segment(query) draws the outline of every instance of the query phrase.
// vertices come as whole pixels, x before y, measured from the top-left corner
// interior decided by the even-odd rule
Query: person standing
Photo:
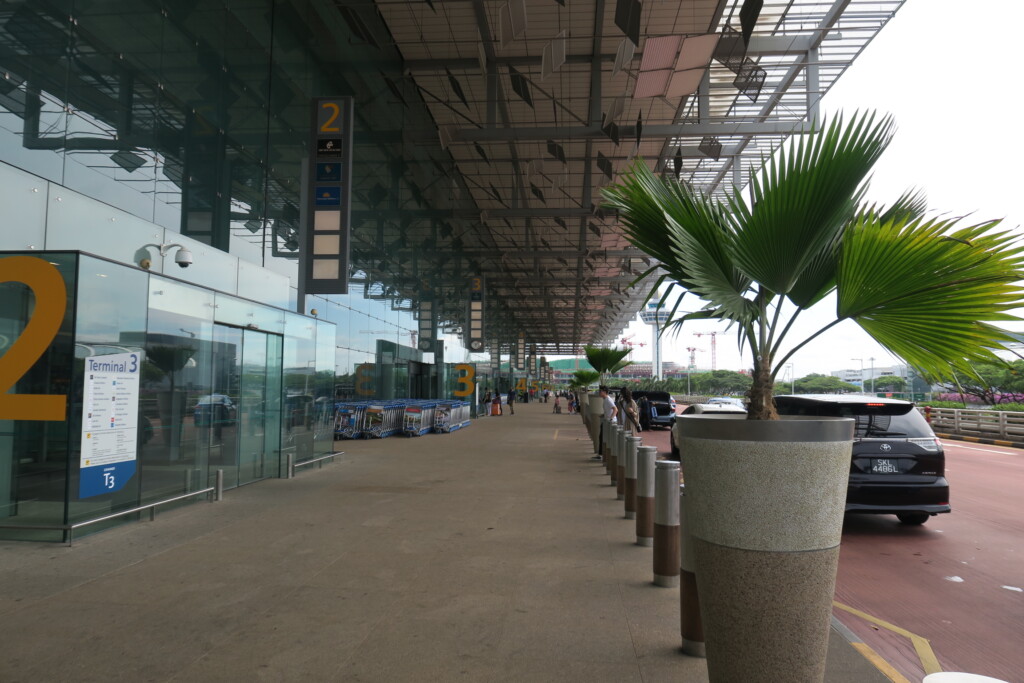
[[[507,398],[507,402],[509,406],[510,410],[510,415],[514,415],[514,405],[516,397],[516,393],[514,388],[510,388]]]
[[[630,389],[624,388],[620,396],[620,402],[623,413],[623,422],[626,429],[631,429],[634,433],[639,433],[641,430],[638,420],[639,416],[639,410],[636,401],[634,400]]]
[[[615,420],[618,410],[613,400],[610,396],[608,387],[603,385],[599,387],[599,394],[602,399],[603,410],[602,414],[605,419],[610,421]],[[598,455],[593,456],[591,460],[602,460],[603,458],[600,453],[603,452],[603,430],[602,437],[599,443]]]

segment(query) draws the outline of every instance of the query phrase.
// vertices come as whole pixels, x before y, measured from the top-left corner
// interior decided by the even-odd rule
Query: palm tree
[[[771,392],[778,369],[805,344],[844,320],[854,320],[881,345],[925,374],[971,373],[972,363],[1000,361],[993,351],[1013,340],[995,322],[1021,320],[1009,311],[1024,304],[1021,241],[1008,230],[998,230],[998,219],[961,227],[958,219],[925,219],[923,198],[907,193],[888,209],[864,203],[868,173],[893,136],[892,118],[856,113],[847,123],[841,116],[819,129],[792,139],[752,177],[749,200],[735,187],[718,200],[682,183],[657,178],[641,159],[613,186],[603,191],[610,206],[618,210],[628,241],[660,261],[641,278],[663,269],[658,284],[670,283],[662,299],[663,305],[677,287],[703,301],[701,309],[684,314],[676,302],[668,327],[696,319],[714,319],[737,325],[741,340],[753,357],[750,419],[777,419]],[[834,320],[796,343],[786,338],[798,316],[833,292],[837,300]]]
[[[585,388],[594,383],[599,381],[601,377],[599,372],[589,370],[578,370],[573,373],[573,379],[570,386],[574,388]]]
[[[606,375],[617,372],[632,363],[622,360],[630,353],[631,349],[609,348],[604,348],[587,345],[584,350],[587,360],[594,369],[599,373],[601,382],[603,383]]]

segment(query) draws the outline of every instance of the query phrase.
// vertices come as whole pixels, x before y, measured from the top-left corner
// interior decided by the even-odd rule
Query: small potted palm
[[[853,320],[884,347],[925,374],[971,373],[972,363],[996,361],[995,351],[1013,339],[995,323],[1020,320],[1010,310],[1024,305],[1022,244],[996,220],[964,225],[957,219],[925,217],[923,198],[908,192],[888,208],[864,202],[869,171],[888,145],[895,129],[891,119],[867,113],[840,118],[791,140],[752,175],[747,197],[736,187],[718,199],[681,183],[656,177],[640,159],[603,195],[618,212],[628,241],[658,261],[643,277],[659,277],[656,289],[668,286],[661,303],[674,311],[667,326],[681,326],[692,320],[717,320],[733,325],[753,364],[748,421],[696,417],[684,419],[683,464],[711,680],[822,680],[850,457],[851,420],[779,419],[771,393],[777,372],[793,354],[844,320]],[[791,339],[796,319],[817,304],[835,305],[834,314],[813,335]],[[696,311],[683,312],[691,297],[700,302]]]

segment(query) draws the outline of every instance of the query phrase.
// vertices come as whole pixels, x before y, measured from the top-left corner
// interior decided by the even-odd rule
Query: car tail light
[[[909,442],[915,444],[930,452],[937,452],[940,448],[940,443],[938,439],[933,437],[927,438],[910,438],[906,440]]]

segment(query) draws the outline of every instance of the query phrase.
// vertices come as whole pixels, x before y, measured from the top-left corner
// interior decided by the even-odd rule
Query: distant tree
[[[874,378],[874,387],[876,391],[899,392],[906,390],[907,383],[905,379],[896,375],[885,375]]]
[[[746,392],[750,389],[752,382],[751,376],[728,370],[715,370],[710,372],[693,375],[691,379],[691,388],[699,394],[737,394]]]
[[[1014,401],[1014,394],[1024,393],[1024,361],[1018,360],[1011,363],[988,364],[980,363],[973,366],[974,376],[964,374],[939,378],[934,382],[949,392],[977,398],[980,402],[993,405],[1002,402]]]
[[[845,382],[837,377],[813,373],[802,378],[796,380],[795,385],[796,393],[829,393],[854,392],[859,390],[859,386]]]

